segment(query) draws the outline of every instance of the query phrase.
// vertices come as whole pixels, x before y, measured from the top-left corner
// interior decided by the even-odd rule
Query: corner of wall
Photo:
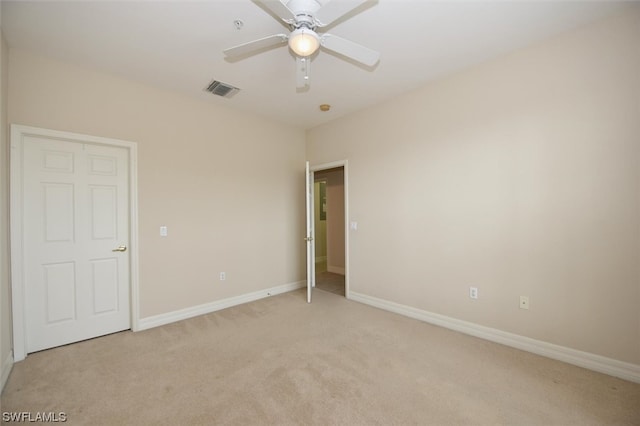
[[[9,129],[7,115],[8,104],[7,100],[8,86],[8,47],[5,41],[0,24],[0,314],[0,391],[4,388],[13,364],[12,347],[12,323],[11,319],[9,259],[9,251],[8,236],[9,232],[8,207],[9,194],[8,185],[8,164],[9,152],[8,133]]]

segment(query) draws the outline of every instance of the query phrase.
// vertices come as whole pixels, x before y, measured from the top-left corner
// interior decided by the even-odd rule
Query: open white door
[[[306,211],[306,236],[305,236],[307,260],[307,302],[311,304],[312,287],[315,287],[315,262],[314,231],[313,227],[314,221],[313,207],[314,207],[313,199],[314,195],[313,188],[313,179],[312,172],[310,172],[309,162],[307,160],[305,171],[305,189]]]

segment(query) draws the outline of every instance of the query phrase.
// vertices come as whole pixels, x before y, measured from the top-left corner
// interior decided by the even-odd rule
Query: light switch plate
[[[470,287],[469,290],[469,297],[472,299],[478,299],[478,288],[476,287]]]
[[[160,236],[165,237],[168,235],[168,230],[166,226],[161,226],[160,229]]]

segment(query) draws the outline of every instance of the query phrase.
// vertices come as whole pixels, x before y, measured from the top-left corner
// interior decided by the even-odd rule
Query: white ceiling
[[[252,112],[303,128],[309,128],[374,104],[420,86],[433,79],[531,44],[586,23],[620,12],[629,2],[601,1],[448,1],[386,0],[370,1],[323,30],[367,46],[382,53],[379,64],[371,69],[348,62],[333,54],[321,50],[312,60],[310,89],[300,92],[296,90],[295,60],[286,46],[270,49],[234,62],[225,61],[222,51],[226,48],[272,34],[286,32],[286,28],[257,3],[251,0],[169,1],[1,1],[2,29],[9,47],[31,50],[56,58],[96,68],[131,79],[180,92],[213,103]],[[242,88],[241,92],[228,100],[202,91],[214,79]],[[331,112],[321,112],[317,106],[323,103],[332,104]],[[233,23],[237,18],[244,22],[243,28],[237,31]]]

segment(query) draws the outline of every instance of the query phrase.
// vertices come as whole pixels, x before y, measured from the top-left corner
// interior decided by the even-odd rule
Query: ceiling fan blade
[[[297,88],[304,88],[310,85],[309,81],[310,63],[311,62],[310,58],[296,57],[296,74]]]
[[[284,34],[276,34],[239,45],[226,49],[223,51],[227,58],[231,58],[241,56],[262,49],[286,43],[288,40],[288,35]]]
[[[329,34],[324,34],[321,38],[321,46],[329,50],[347,57],[368,66],[373,66],[380,60],[380,53],[351,41],[346,39]]]
[[[343,16],[367,1],[369,0],[331,0],[320,8],[315,15],[315,19],[320,27],[326,26]]]
[[[254,0],[257,2],[265,6],[269,10],[281,19],[286,22],[291,23],[295,21],[295,14],[286,6],[282,2],[278,0]]]

